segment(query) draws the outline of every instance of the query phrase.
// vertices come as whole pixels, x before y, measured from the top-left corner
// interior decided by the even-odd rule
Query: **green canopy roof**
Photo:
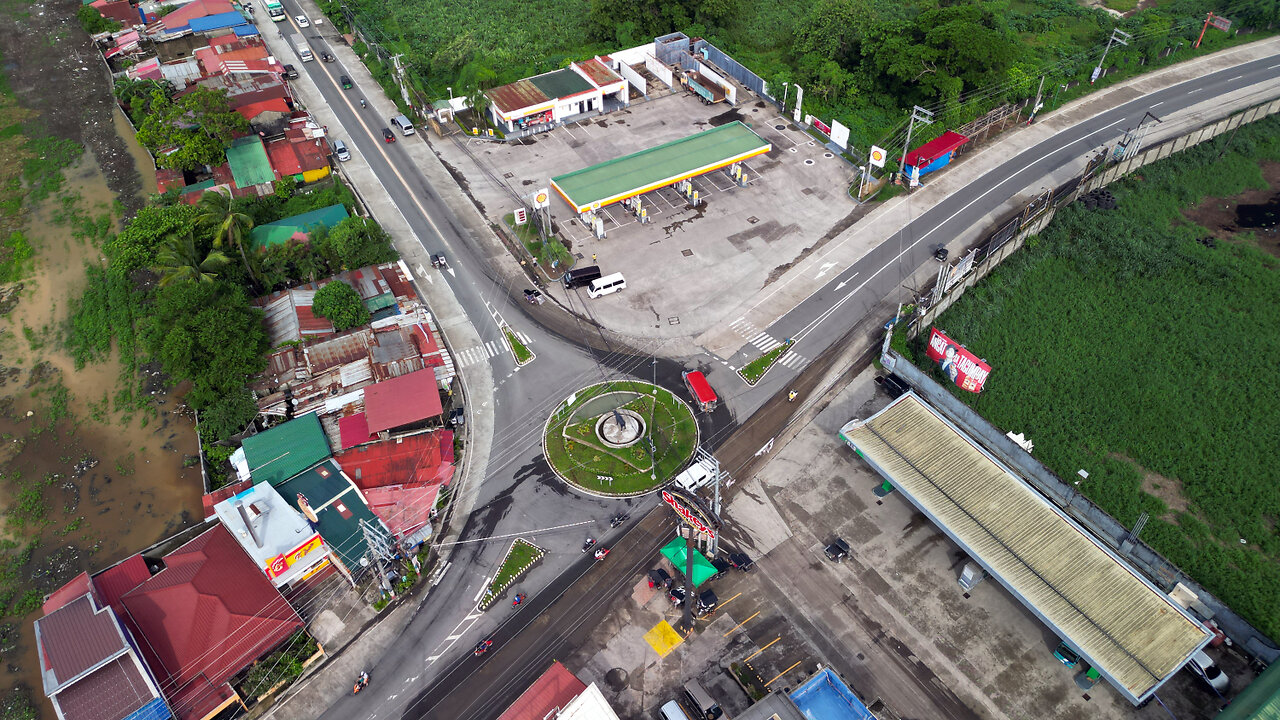
[[[253,246],[258,250],[269,246],[283,244],[290,240],[297,232],[309,233],[316,227],[321,226],[330,229],[349,217],[346,207],[339,203],[327,207],[314,210],[255,227],[250,232],[250,238]]]
[[[242,443],[250,473],[255,483],[266,481],[275,486],[329,457],[331,453],[326,436],[316,415],[308,414],[245,438]]]
[[[226,150],[228,164],[237,188],[246,188],[256,185],[275,181],[276,177],[261,138],[255,134],[234,141]]]
[[[682,574],[687,572],[686,538],[677,537],[661,549],[661,554],[670,560],[677,571]],[[702,553],[695,549],[693,553],[693,574],[692,583],[695,588],[716,574],[716,569]]]
[[[1275,720],[1280,718],[1280,664],[1272,664],[1234,699],[1229,706],[1218,715],[1216,720]]]

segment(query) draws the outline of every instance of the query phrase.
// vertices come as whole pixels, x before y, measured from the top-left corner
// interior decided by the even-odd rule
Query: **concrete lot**
[[[834,436],[851,417],[865,417],[889,401],[865,372],[843,391],[726,504],[726,540],[755,556],[758,568],[748,574],[734,572],[712,583],[723,605],[713,618],[699,624],[699,632],[661,660],[641,636],[664,616],[675,625],[679,616],[662,595],[652,596],[641,580],[632,599],[622,604],[567,664],[586,681],[598,681],[624,717],[652,717],[655,707],[676,696],[681,683],[698,676],[731,716],[750,702],[725,668],[743,659],[772,691],[793,688],[822,663],[831,665],[881,717],[926,718],[1166,718],[1170,715],[1156,701],[1136,710],[1103,681],[1086,693],[1074,685],[1073,674],[1051,655],[1058,639],[995,581],[983,582],[966,598],[955,580],[965,559],[959,549],[903,498],[893,493],[880,501],[871,492],[882,480]],[[1206,718],[1214,716],[1221,701],[1187,671],[1171,679],[1158,694],[1175,718]],[[1240,658],[1219,648],[1209,651],[1233,678],[1232,695],[1253,678]],[[841,565],[826,560],[822,546],[838,534],[853,547],[853,555]]]
[[[607,238],[598,241],[564,200],[553,193],[551,215],[560,235],[570,242],[579,264],[590,264],[594,254],[604,273],[623,271],[629,285],[625,292],[591,302],[591,313],[607,327],[639,330],[645,318],[660,337],[684,337],[704,331],[740,303],[746,293],[726,293],[729,286],[754,291],[781,275],[806,249],[846,228],[861,209],[845,192],[857,170],[779,116],[775,108],[759,100],[735,108],[724,104],[708,106],[681,92],[509,144],[468,139],[469,158],[452,143],[432,141],[443,157],[467,176],[470,192],[497,224],[518,205],[516,199],[548,186],[550,177],[620,157],[740,119],[773,146],[772,152],[746,162],[748,186],[739,188],[724,170],[693,179],[704,202],[695,209],[671,187],[641,196],[651,221],[643,225],[620,204],[602,208]],[[468,170],[481,163],[484,174]]]

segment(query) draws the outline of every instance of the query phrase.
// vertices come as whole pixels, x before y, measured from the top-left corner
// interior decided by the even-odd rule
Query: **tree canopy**
[[[321,287],[314,295],[312,309],[316,315],[330,320],[339,332],[366,324],[370,319],[370,313],[357,292],[348,284],[339,280],[334,280]]]
[[[225,91],[198,87],[175,99],[161,87],[155,87],[145,102],[146,112],[138,128],[137,139],[156,156],[157,165],[163,168],[190,170],[206,165],[220,164],[225,158],[225,147],[234,139],[249,132],[249,123],[243,116],[231,109]],[[131,107],[138,97],[135,86],[120,86],[117,90],[129,94]]]

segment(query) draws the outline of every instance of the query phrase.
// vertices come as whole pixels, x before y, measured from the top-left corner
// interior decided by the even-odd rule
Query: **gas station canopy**
[[[687,556],[686,539],[677,537],[661,549],[661,554],[670,560],[678,572],[683,573],[687,571],[688,560]],[[716,569],[702,553],[695,549],[693,553],[693,576],[690,580],[695,588],[716,574]]]

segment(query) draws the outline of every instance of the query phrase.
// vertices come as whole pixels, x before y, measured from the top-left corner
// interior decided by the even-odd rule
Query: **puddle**
[[[1236,226],[1243,229],[1261,229],[1273,232],[1280,222],[1280,193],[1264,204],[1241,204],[1236,209]]]

